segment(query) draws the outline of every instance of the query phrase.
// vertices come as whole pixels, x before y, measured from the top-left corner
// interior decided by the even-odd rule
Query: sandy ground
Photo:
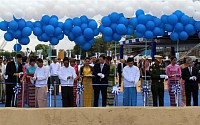
[[[112,108],[60,108],[52,109],[54,108],[42,109],[31,109],[9,108],[4,108],[0,109],[0,124],[3,125],[198,125],[200,122],[200,107],[174,108],[171,107],[167,108],[155,108],[145,107],[147,108],[139,107],[114,107]]]

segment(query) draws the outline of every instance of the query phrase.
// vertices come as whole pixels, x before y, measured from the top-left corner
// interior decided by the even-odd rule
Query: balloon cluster
[[[94,42],[95,42],[94,37],[95,35],[96,37],[99,33],[98,25],[96,21],[92,19],[88,19],[88,17],[86,16],[81,16],[80,18],[76,17],[72,19],[69,18],[67,19],[66,20],[63,27],[64,27],[64,31],[65,35],[67,35],[69,40],[72,41],[73,41],[77,44],[81,46],[81,48],[85,50],[89,50]]]
[[[115,12],[113,12],[113,13],[107,16],[104,16],[101,20],[100,32],[103,34],[103,39],[107,42],[116,41],[114,42],[120,41],[123,35],[129,35],[133,34],[133,30],[134,31],[132,27],[128,25],[130,24],[129,23],[128,19],[126,19],[122,13],[120,14],[119,14]]]
[[[18,52],[19,51],[21,50],[21,45],[25,45],[29,44],[30,40],[29,37],[32,33],[32,29],[33,25],[31,21],[27,21],[27,22],[23,19],[16,19],[13,15],[13,20],[9,22],[5,21],[0,22],[0,29],[4,31],[8,31],[4,34],[4,39],[7,41],[12,41],[13,39],[17,39],[20,44],[15,44],[14,46],[14,50]]]
[[[196,33],[196,29],[198,29],[195,25],[196,23],[200,23],[198,22],[197,22],[192,18],[189,17],[179,10],[176,11],[172,14],[168,16],[167,15],[163,15],[161,18],[162,21],[165,25],[164,29],[166,30],[164,31],[171,32],[170,38],[174,41],[176,41],[180,39],[181,40],[187,40],[189,36],[190,35],[194,35]]]
[[[61,41],[64,37],[63,28],[63,24],[62,22],[58,22],[58,17],[54,15],[50,17],[51,16],[45,15],[44,15],[40,21],[38,21],[34,22],[33,34],[36,36],[39,41],[48,42],[48,40],[51,44],[52,45],[57,45],[59,42],[60,39]]]
[[[130,19],[129,21],[131,26],[132,26],[136,29],[135,32],[135,36],[139,38],[141,38],[142,37],[147,39],[148,40],[155,38],[158,36],[162,36],[164,35],[163,24],[160,19],[149,14],[145,15],[144,11],[140,9],[136,11],[136,17]]]

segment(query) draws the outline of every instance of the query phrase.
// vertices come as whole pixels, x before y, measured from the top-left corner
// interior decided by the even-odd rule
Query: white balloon
[[[193,16],[193,17],[196,21],[200,21],[200,11],[196,11]]]
[[[193,17],[193,15],[195,11],[193,7],[194,6],[187,6],[185,9],[185,14],[189,16],[189,17]]]
[[[129,18],[133,17],[134,13],[134,9],[132,7],[128,7],[126,8],[125,8],[123,12],[125,17]]]
[[[24,12],[20,9],[16,9],[14,12],[14,16],[17,18],[23,18],[24,16]]]
[[[13,14],[9,12],[4,12],[6,13],[3,13],[1,17],[3,17],[1,18],[7,21],[9,21],[13,20]]]

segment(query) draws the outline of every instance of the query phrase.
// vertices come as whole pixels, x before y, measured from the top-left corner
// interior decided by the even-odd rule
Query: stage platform
[[[30,109],[24,108],[0,108],[0,125],[198,125],[200,122],[200,107],[179,107],[181,108],[171,107],[158,108],[148,107],[116,107],[96,108],[48,108],[34,109],[28,108]]]

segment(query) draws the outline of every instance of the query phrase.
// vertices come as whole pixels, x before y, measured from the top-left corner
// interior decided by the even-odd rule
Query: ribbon
[[[141,87],[141,89],[144,94],[148,94],[150,91],[149,87],[145,86]]]
[[[178,84],[174,84],[173,86],[172,84],[171,92],[172,92],[176,95],[181,92],[180,85]]]
[[[120,92],[120,87],[119,87],[117,85],[113,86],[113,88],[111,90],[113,94],[118,95]]]
[[[19,84],[18,84],[13,88],[15,95],[16,93],[16,95],[20,93],[21,89],[21,85]]]
[[[77,94],[81,95],[82,94],[84,90],[84,86],[80,84],[78,84],[77,87],[76,91],[77,89]]]
[[[52,93],[54,89],[55,88],[51,85],[49,89],[49,92]]]

